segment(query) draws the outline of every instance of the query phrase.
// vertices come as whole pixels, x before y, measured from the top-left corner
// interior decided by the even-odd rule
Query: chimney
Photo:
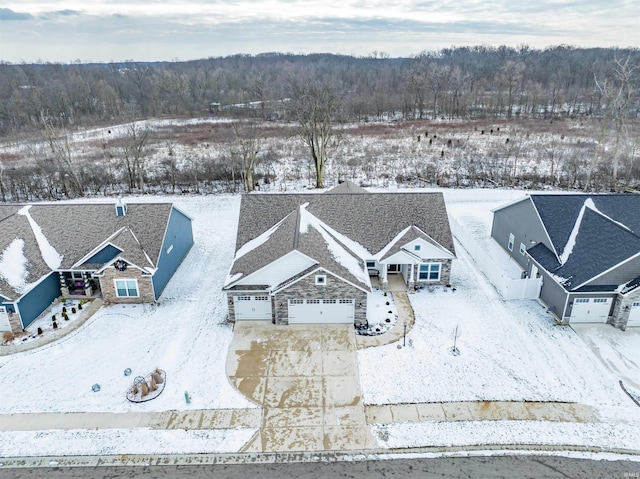
[[[121,198],[119,198],[118,201],[115,206],[117,216],[125,216],[127,211],[127,206],[126,204],[122,202]]]

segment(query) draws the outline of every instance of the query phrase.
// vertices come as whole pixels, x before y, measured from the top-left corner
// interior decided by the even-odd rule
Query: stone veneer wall
[[[100,285],[104,301],[112,303],[132,304],[141,303],[153,302],[155,299],[153,291],[152,280],[151,276],[147,275],[142,276],[142,271],[136,268],[130,267],[124,271],[120,271],[113,267],[108,267],[100,278]],[[137,279],[139,296],[130,298],[128,297],[118,297],[116,294],[114,279]]]
[[[624,331],[628,321],[631,310],[632,303],[640,300],[640,287],[635,291],[625,296],[618,294],[615,303],[613,311],[608,323]]]
[[[427,286],[430,285],[446,285],[450,284],[451,269],[452,259],[436,259],[428,261],[431,263],[441,263],[440,276],[440,281],[432,281],[420,280],[418,279],[419,269],[419,265],[413,265],[414,271],[413,270],[414,275],[415,285]],[[408,285],[409,287],[412,285]]]
[[[366,318],[367,304],[367,293],[323,271],[318,271],[293,284],[275,295],[274,301],[275,317],[275,324],[288,325],[288,299],[353,299],[355,303],[354,322],[355,325],[365,325],[367,322]],[[326,285],[315,285],[315,277],[317,274],[326,274]]]

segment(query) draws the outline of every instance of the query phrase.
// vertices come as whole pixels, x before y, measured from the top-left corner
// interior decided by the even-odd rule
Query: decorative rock
[[[131,368],[126,368],[124,371],[124,376],[130,376],[132,372]]]
[[[98,385],[97,383],[92,386],[92,391],[95,392],[99,392],[101,388],[99,384]]]

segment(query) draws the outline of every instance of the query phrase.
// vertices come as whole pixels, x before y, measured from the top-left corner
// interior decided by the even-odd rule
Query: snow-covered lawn
[[[630,437],[640,437],[640,411],[620,389],[616,377],[569,327],[555,327],[551,318],[536,301],[503,302],[460,245],[456,244],[458,258],[453,264],[452,283],[456,292],[444,288],[426,289],[409,296],[417,317],[415,327],[407,334],[407,347],[398,350],[395,344],[358,351],[362,388],[366,404],[467,400],[566,401],[591,405],[604,423],[599,425],[565,425],[525,422],[431,423],[427,425],[395,424],[384,430],[389,447],[498,441],[502,443],[514,442],[523,429],[539,443],[558,444],[566,437],[586,437],[575,442],[616,447]],[[161,297],[159,305],[113,306],[101,309],[82,326],[56,342],[37,349],[0,358],[0,414],[50,412],[118,412],[255,407],[231,386],[225,374],[225,362],[233,330],[225,321],[227,310],[221,288],[232,261],[240,198],[236,196],[194,197],[141,197],[127,201],[172,201],[193,217],[195,245]],[[26,451],[28,442],[35,441],[30,454],[62,454],[86,450],[87,454],[215,452],[237,450],[254,431],[157,431],[140,429],[91,431],[0,432],[0,450],[6,456]],[[520,196],[523,192],[496,190],[444,190],[449,212],[477,239],[486,238],[490,227],[490,209]],[[158,366],[167,372],[167,387],[155,401],[131,404],[124,398],[133,376],[146,374]],[[640,335],[624,336],[624,349],[636,360],[618,363],[629,377],[638,378],[636,351],[640,350]],[[456,325],[461,333],[457,340],[460,356],[450,354]],[[385,303],[375,317],[382,322],[390,310]],[[385,298],[378,293],[371,296],[376,304]],[[622,435],[619,441],[607,441],[608,435]],[[102,388],[95,394],[90,387],[97,382]],[[123,369],[131,368],[134,374],[125,378]],[[191,404],[185,404],[184,391],[192,397]],[[626,445],[640,449],[640,445],[630,440]]]
[[[232,334],[232,327],[225,323],[227,311],[221,291],[222,282],[227,273],[233,253],[239,203],[237,195],[211,197],[177,197],[169,199],[193,217],[195,245],[164,292],[157,308],[146,305],[124,305],[103,307],[81,327],[58,341],[37,349],[0,358],[0,414],[18,413],[108,411],[113,412],[256,407],[230,385],[225,374],[225,361]],[[156,400],[138,404],[129,403],[124,396],[134,376],[147,374],[157,367],[167,371],[167,387]],[[161,197],[143,197],[128,201],[168,201]],[[184,391],[188,391],[192,399],[190,405],[185,402]],[[102,389],[96,393],[92,391],[92,385],[98,383]],[[123,374],[126,368],[132,368],[132,375],[127,377]]]

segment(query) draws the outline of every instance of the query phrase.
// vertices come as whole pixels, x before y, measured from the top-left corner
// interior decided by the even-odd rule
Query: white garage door
[[[633,302],[631,308],[629,318],[627,323],[627,327],[640,327],[640,301],[636,302]]]
[[[316,323],[353,323],[354,319],[354,300],[350,299],[308,299],[306,300],[298,299],[289,300],[288,310],[289,318],[289,324]]]
[[[577,323],[602,323],[606,322],[610,311],[612,299],[610,298],[576,298],[574,300],[570,318],[570,322]]]
[[[8,315],[6,312],[6,308],[2,306],[0,306],[0,332],[12,331]]]
[[[272,320],[272,310],[270,297],[268,295],[260,296],[234,296],[235,320]]]

